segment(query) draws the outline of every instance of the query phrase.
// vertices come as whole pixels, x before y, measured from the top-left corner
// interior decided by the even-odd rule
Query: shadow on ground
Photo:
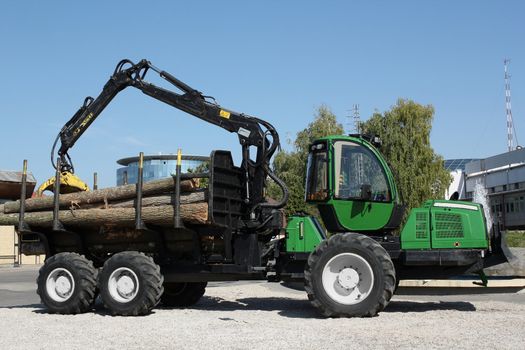
[[[452,311],[471,312],[476,311],[475,307],[472,303],[466,302],[460,302],[456,301],[452,302],[447,301],[427,302],[398,301],[397,301],[391,301],[387,307],[383,312],[400,313],[425,312],[432,311],[448,310]]]
[[[186,308],[191,310],[214,311],[277,311],[280,316],[292,318],[306,318],[310,319],[323,318],[317,310],[306,300],[277,297],[243,298],[232,301],[217,297],[204,296],[196,305]],[[448,302],[444,301],[432,302],[392,301],[383,312],[392,313],[414,313],[447,310],[466,312],[476,311],[475,305],[467,302]],[[0,307],[0,309],[32,309],[35,314],[49,314],[42,304],[28,304],[8,307]],[[111,316],[111,313],[104,307],[100,301],[96,302],[93,312],[101,316]],[[170,310],[170,308],[159,305],[156,309]],[[154,309],[150,315],[155,313]],[[227,321],[227,317],[223,320]]]
[[[234,311],[238,310],[257,311],[278,311],[280,316],[295,318],[321,318],[320,314],[313,307],[309,301],[289,298],[275,297],[243,298],[232,301],[217,297],[210,297],[204,296],[199,302],[190,309],[221,311]]]
[[[36,314],[47,314],[51,315],[42,303],[34,303],[32,304],[19,305],[11,306],[0,306],[0,310],[5,309],[32,309],[32,312]],[[94,308],[93,306],[92,312],[100,316],[108,316],[112,317],[113,316],[109,310],[105,308],[99,297],[95,303]],[[154,310],[148,315],[143,316],[148,316],[154,314],[156,310]],[[137,316],[140,317],[142,316]]]
[[[229,301],[216,297],[203,297],[200,302],[191,308],[199,310],[228,311],[242,310],[257,311],[278,311],[279,315],[292,318],[323,318],[315,308],[306,300],[299,300],[295,299],[274,297],[252,298],[244,298],[233,301]],[[466,312],[476,311],[475,306],[468,302],[448,302],[446,301],[434,302],[392,301],[383,312],[425,312],[447,310]]]

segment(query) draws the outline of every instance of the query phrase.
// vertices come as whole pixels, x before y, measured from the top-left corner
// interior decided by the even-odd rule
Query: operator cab
[[[332,136],[318,140],[311,145],[307,165],[306,190],[306,201],[317,205],[324,223],[330,232],[343,232],[348,231],[372,233],[390,231],[398,227],[403,213],[403,208],[400,204],[392,174],[385,160],[371,142],[364,138],[351,136]]]

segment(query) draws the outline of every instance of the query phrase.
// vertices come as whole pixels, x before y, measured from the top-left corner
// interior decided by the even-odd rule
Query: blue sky
[[[359,103],[362,119],[367,119],[375,110],[383,111],[391,107],[398,98],[408,98],[423,104],[432,104],[436,110],[431,141],[435,150],[446,158],[469,158],[489,156],[506,151],[506,128],[504,99],[503,58],[511,57],[513,115],[519,142],[525,145],[525,20],[525,1],[158,1],[130,1],[3,1],[0,17],[1,72],[0,103],[1,136],[0,169],[20,169],[24,157],[40,183],[53,174],[49,154],[53,140],[64,123],[72,116],[88,95],[97,96],[120,59],[127,58],[137,61],[146,58],[205,94],[214,96],[224,107],[258,116],[274,124],[283,139],[291,138],[311,121],[316,108],[322,104],[328,105],[344,124],[353,104]],[[207,155],[213,149],[230,149],[239,158],[240,151],[236,136],[154,100],[131,88],[119,95],[70,151],[79,177],[91,181],[93,171],[98,171],[101,186],[115,185],[116,159],[139,154],[174,153],[180,146],[185,153]],[[151,81],[163,85],[162,81],[151,75]]]

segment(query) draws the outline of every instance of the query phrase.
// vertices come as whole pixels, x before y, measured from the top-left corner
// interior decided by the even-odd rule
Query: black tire
[[[400,280],[398,276],[396,274],[396,279],[394,291],[393,293],[396,294],[398,290],[400,282]]]
[[[97,271],[94,267],[92,262],[84,257],[76,253],[63,252],[52,256],[46,259],[44,265],[40,268],[37,280],[37,293],[40,297],[41,301],[50,313],[73,314],[83,313],[92,310],[96,294],[96,285]]]
[[[159,303],[163,290],[163,277],[160,271],[160,267],[154,262],[152,258],[147,256],[142,253],[134,251],[126,251],[114,255],[104,263],[101,273],[99,274],[98,285],[100,291],[100,295],[105,307],[110,310],[113,315],[132,316],[136,316],[149,314],[154,307]],[[127,293],[118,287],[122,281],[130,289]]]
[[[326,317],[369,317],[374,316],[385,308],[389,302],[393,294],[396,282],[394,266],[388,254],[382,246],[372,238],[357,233],[346,233],[335,235],[324,241],[310,254],[305,271],[305,289],[312,304]],[[364,270],[368,271],[367,275],[373,275],[373,279],[369,277],[364,299],[359,301],[361,288],[356,290],[357,297],[353,304],[343,303],[331,297],[323,285],[323,272],[326,265],[337,259],[344,259],[347,255],[356,260],[363,261]],[[355,280],[359,281],[355,287],[334,284],[332,295],[340,290],[342,295],[346,293],[351,294],[363,280],[362,274],[358,273]],[[342,269],[335,273],[328,270],[333,275],[339,273],[338,278],[340,278]],[[339,300],[343,300],[347,296],[342,296]],[[332,285],[327,282],[328,289]]]
[[[164,292],[161,298],[161,301],[164,306],[171,307],[185,307],[190,306],[196,304],[205,293],[205,289],[207,285],[207,282],[183,282],[179,283],[164,283]]]

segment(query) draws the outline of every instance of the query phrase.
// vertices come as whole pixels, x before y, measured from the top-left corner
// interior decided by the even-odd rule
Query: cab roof
[[[348,134],[350,135],[331,135],[319,138],[313,142],[316,143],[322,141],[329,141],[342,140],[355,142],[363,144],[371,145],[377,148],[382,144],[380,138],[374,135]]]

